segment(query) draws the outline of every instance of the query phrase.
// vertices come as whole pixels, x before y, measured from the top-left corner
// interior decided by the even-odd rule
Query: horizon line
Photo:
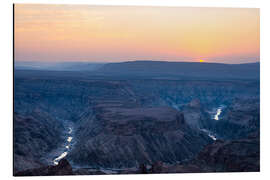
[[[15,60],[14,58],[14,65],[16,62],[27,63],[47,63],[51,64],[64,63],[86,63],[101,64],[118,63],[136,62],[160,62],[177,63],[193,63],[210,64],[247,64],[256,63],[260,63],[260,60],[259,60],[252,62],[234,63],[215,62],[209,62],[205,60],[204,62],[194,61],[179,61],[161,60],[142,60],[144,59],[139,60],[135,60],[117,61],[35,61],[19,60]]]

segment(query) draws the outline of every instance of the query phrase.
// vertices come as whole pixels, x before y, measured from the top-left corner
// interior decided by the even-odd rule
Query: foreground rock
[[[224,141],[225,142],[219,141],[214,143],[208,146],[198,155],[197,162],[201,166],[206,165],[206,167],[209,167],[209,171],[226,172],[255,172],[260,170],[260,156],[259,139],[242,139],[244,140]],[[208,171],[208,169],[204,168],[202,169]]]
[[[197,157],[192,160],[182,164],[176,165],[171,165],[159,164],[159,166],[148,171],[148,173],[191,173],[214,172],[260,172],[260,154],[259,141],[258,137],[251,137],[246,139],[231,141],[219,141],[221,140],[216,141],[212,144],[208,145],[199,153]]]
[[[61,124],[49,115],[47,113],[37,110],[27,115],[20,115],[16,113],[14,115],[14,169],[15,173],[19,171],[22,171],[27,169],[36,168],[44,166],[44,162],[46,165],[46,160],[43,160],[51,150],[56,148],[62,140],[60,137],[61,131],[63,128]]]
[[[169,164],[161,161],[157,161],[151,164],[143,163],[139,165],[136,169],[127,169],[115,171],[112,173],[119,174],[141,174],[174,173],[199,173],[222,172],[260,172],[260,146],[258,133],[254,133],[249,136],[249,138],[245,139],[229,141],[224,141],[218,140],[213,143],[206,146],[198,153],[198,155],[191,160],[179,163]],[[112,172],[103,173],[105,172],[92,169],[92,171],[88,170],[79,169],[77,174],[111,174]]]
[[[14,175],[17,176],[44,176],[61,175],[73,175],[72,167],[66,159],[62,159],[59,163],[58,165],[54,166],[49,166],[33,169],[31,169],[19,172]]]

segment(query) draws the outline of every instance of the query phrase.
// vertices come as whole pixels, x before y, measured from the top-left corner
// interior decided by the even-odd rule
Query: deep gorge
[[[15,172],[48,165],[51,160],[45,159],[49,154],[60,146],[66,139],[62,137],[65,130],[64,124],[70,122],[74,125],[74,144],[65,158],[80,172],[80,167],[98,169],[103,168],[118,169],[139,168],[142,164],[151,165],[161,162],[171,166],[192,161],[206,146],[217,143],[202,128],[213,133],[218,140],[230,141],[248,138],[259,132],[259,82],[254,80],[169,80],[138,79],[130,80],[120,80],[105,78],[101,80],[89,78],[68,79],[60,76],[56,78],[33,76],[29,77],[15,77],[15,103],[14,107],[15,135],[15,161],[22,162],[15,165]],[[225,106],[218,121],[214,120],[211,111],[221,105]],[[23,124],[21,119],[30,124]],[[40,150],[41,146],[49,148]],[[42,138],[46,131],[46,139]],[[29,151],[34,153],[25,153]]]

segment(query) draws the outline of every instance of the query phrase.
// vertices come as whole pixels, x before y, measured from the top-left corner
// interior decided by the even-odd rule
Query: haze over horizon
[[[137,59],[139,60],[135,60],[111,61],[73,61],[75,60],[67,61],[37,61],[39,60],[33,61],[16,61],[15,59],[15,64],[25,64],[23,65],[30,64],[28,65],[35,64],[61,64],[68,63],[73,64],[71,63],[76,63],[89,64],[87,63],[94,64],[101,64],[118,63],[122,63],[139,62],[159,62],[182,63],[200,63],[217,64],[238,64],[245,64],[260,63],[260,61],[244,62],[226,63],[228,62],[220,62],[210,61],[212,62],[205,61],[201,62],[197,61],[179,61],[161,60],[146,60],[140,59],[142,60]]]
[[[119,62],[141,60],[169,61],[184,62],[211,62],[232,64],[256,62],[260,61],[260,46],[259,9],[251,8],[208,8],[164,7],[114,6],[72,5],[58,5],[16,4],[14,9],[15,13],[14,21],[15,61],[20,62],[25,61],[44,62]]]

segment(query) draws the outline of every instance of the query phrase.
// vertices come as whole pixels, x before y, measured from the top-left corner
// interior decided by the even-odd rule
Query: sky
[[[260,60],[260,42],[259,9],[253,8],[216,8],[172,7],[116,6],[69,5],[22,4],[16,4],[14,10],[14,43],[15,61],[60,62],[72,61],[73,62],[117,62],[139,60],[180,61],[197,62],[238,63],[243,63],[256,62]]]

